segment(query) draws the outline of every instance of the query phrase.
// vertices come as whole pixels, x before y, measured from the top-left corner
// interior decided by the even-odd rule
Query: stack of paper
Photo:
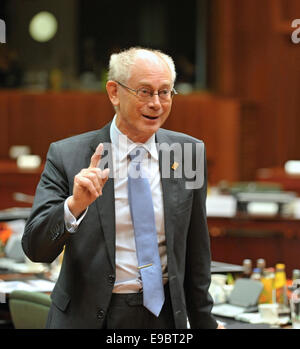
[[[55,285],[55,283],[47,280],[41,279],[33,279],[35,280],[17,281],[1,281],[0,284],[0,293],[4,294],[8,294],[16,290],[20,290],[36,292],[52,292],[53,289]]]

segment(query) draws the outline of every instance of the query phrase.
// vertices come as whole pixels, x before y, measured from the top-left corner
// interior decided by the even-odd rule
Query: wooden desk
[[[288,191],[293,191],[300,195],[300,175],[292,175],[285,172],[284,168],[267,168],[263,169],[260,169],[256,171],[256,179],[258,182],[279,183],[283,190]]]
[[[100,128],[110,121],[115,113],[106,93],[87,93],[79,91],[65,91],[57,93],[48,91],[43,93],[18,90],[0,90],[0,118],[1,122],[0,133],[0,159],[8,159],[9,149],[12,145],[29,145],[33,154],[40,155],[44,161],[50,144],[50,143],[70,136]],[[216,184],[221,180],[235,181],[250,179],[255,175],[256,165],[256,133],[257,129],[256,118],[256,106],[248,102],[238,100],[234,98],[227,98],[209,93],[201,92],[187,95],[176,95],[173,100],[172,112],[163,127],[176,131],[187,133],[205,142],[209,169],[209,181]]]
[[[14,193],[20,192],[32,196],[34,196],[36,188],[43,170],[43,165],[36,169],[29,170],[21,169],[17,167],[16,161],[10,160],[0,160],[0,193],[1,197],[0,204],[0,210],[3,209],[13,207],[29,207],[33,204],[17,201],[16,201],[14,197]]]
[[[300,246],[300,219],[277,217],[253,217],[242,214],[232,218],[216,217],[208,217],[208,223],[211,240],[212,259],[241,265],[244,258],[251,258],[254,266],[258,258],[265,258],[268,267],[275,267],[275,264],[281,262],[285,264],[288,277],[292,277],[292,269],[300,269],[300,260],[299,256]]]

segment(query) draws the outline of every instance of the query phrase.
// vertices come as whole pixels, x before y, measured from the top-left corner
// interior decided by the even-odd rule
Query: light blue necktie
[[[135,235],[136,249],[139,269],[143,286],[143,303],[145,307],[158,317],[164,302],[164,291],[162,277],[161,263],[158,248],[157,234],[156,230],[152,197],[150,186],[148,179],[144,178],[141,164],[147,151],[142,147],[136,147],[130,155],[131,161],[129,166],[128,177],[128,195],[131,214]]]

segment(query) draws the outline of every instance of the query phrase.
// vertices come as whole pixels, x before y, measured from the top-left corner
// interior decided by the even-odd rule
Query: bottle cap
[[[275,272],[275,268],[274,267],[270,267],[266,269],[266,272],[273,273],[271,272]]]
[[[265,259],[261,258],[260,258],[259,259],[258,258],[256,262],[258,267],[260,265],[266,266],[264,265],[266,264]]]
[[[251,259],[244,259],[243,262],[243,264],[252,264],[252,263]]]
[[[279,264],[276,264],[276,269],[285,269],[285,264],[281,263],[277,263]]]
[[[298,279],[300,279],[300,270],[298,269],[294,269],[292,273],[292,278],[293,280]]]

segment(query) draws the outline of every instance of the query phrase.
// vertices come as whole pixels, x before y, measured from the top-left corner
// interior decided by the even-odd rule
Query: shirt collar
[[[116,114],[112,121],[110,129],[110,135],[112,143],[114,147],[117,151],[118,157],[120,161],[124,160],[132,150],[138,146],[143,146],[150,154],[155,160],[158,160],[158,153],[157,148],[155,142],[155,133],[144,143],[135,143],[132,141],[125,135],[120,131],[116,125]]]

